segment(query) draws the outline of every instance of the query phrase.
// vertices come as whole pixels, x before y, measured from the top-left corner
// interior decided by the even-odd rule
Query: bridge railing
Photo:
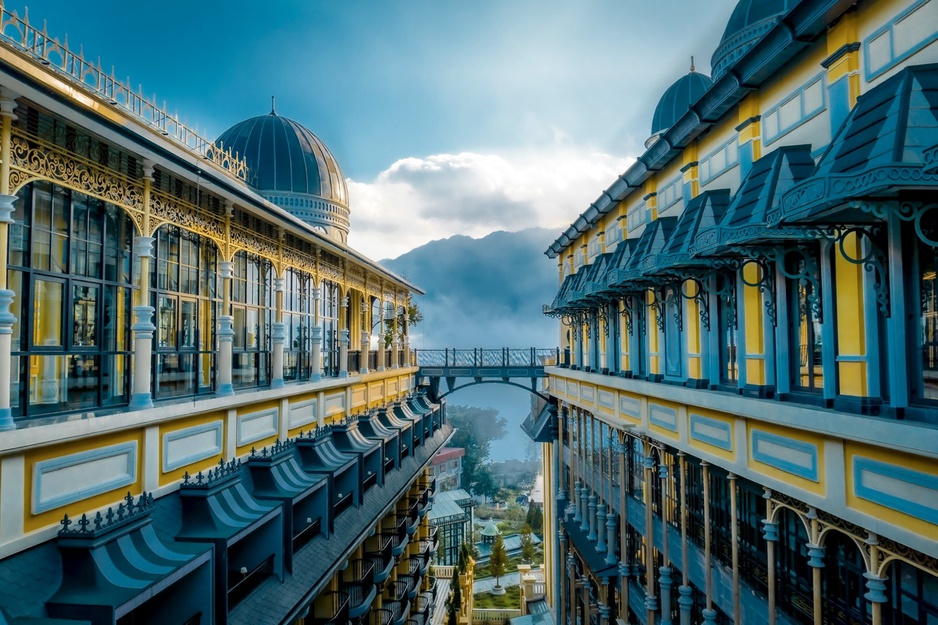
[[[415,350],[416,356],[416,362],[417,366],[440,367],[524,367],[551,366],[559,364],[560,352],[559,348],[535,348],[509,348],[487,349],[478,348],[466,349],[449,348],[445,349],[423,349]]]

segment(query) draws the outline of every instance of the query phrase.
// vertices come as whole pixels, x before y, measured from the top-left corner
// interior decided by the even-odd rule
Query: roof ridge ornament
[[[695,69],[694,57],[692,54],[691,58],[690,73],[695,73],[696,70]]]
[[[271,97],[271,110],[270,115],[276,116],[275,103],[275,97],[273,94]]]

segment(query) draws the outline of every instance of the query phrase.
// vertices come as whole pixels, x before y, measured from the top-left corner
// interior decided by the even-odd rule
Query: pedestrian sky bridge
[[[507,384],[527,390],[545,401],[550,401],[538,380],[546,377],[545,366],[557,365],[560,351],[556,348],[504,348],[490,349],[475,348],[471,349],[428,349],[416,350],[416,363],[419,368],[418,375],[428,379],[431,397],[439,399],[460,389],[479,384],[494,383]]]

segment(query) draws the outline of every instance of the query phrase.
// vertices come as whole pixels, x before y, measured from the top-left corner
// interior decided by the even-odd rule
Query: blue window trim
[[[811,78],[789,96],[765,112],[762,117],[763,129],[763,144],[767,146],[783,137],[792,131],[808,122],[827,110],[827,88],[826,79],[823,72]],[[778,113],[783,106],[796,98],[800,99],[800,117],[797,122],[787,127],[782,127],[779,120],[779,126],[778,133],[770,138],[765,131],[765,119],[774,113]],[[803,96],[805,91],[817,83],[821,85],[821,104],[816,110],[806,111]]]
[[[735,142],[737,147],[735,160],[731,162],[728,161],[725,167],[715,172],[710,170],[708,177],[700,179],[700,184],[705,185],[735,167],[739,165],[739,155],[738,134],[734,134],[733,137],[726,141],[699,160],[698,170],[702,169],[703,164],[709,162],[715,154],[727,148],[730,144]]]
[[[896,24],[931,1],[938,1],[938,0],[920,0],[895,17],[882,27],[875,31],[863,41],[863,58],[865,79],[869,82],[884,74],[938,39],[938,28],[918,44],[899,56],[895,56],[894,48],[895,36],[893,30]],[[890,52],[891,60],[881,68],[875,71],[870,70],[869,46],[870,42],[887,32],[889,32],[890,40]]]

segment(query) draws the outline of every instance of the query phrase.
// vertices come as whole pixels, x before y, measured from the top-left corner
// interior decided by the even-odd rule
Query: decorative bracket
[[[682,298],[691,301],[696,301],[698,306],[698,312],[702,323],[706,331],[710,331],[710,320],[708,300],[708,293],[702,281],[695,277],[688,277],[685,281],[680,284],[678,290]],[[684,290],[684,285],[688,282],[693,282],[696,286],[695,294],[692,296],[687,295]]]
[[[760,293],[768,295],[765,299],[765,303],[766,313],[772,325],[777,327],[777,314],[775,292],[775,283],[770,260],[751,248],[739,248],[738,252],[750,260],[743,263],[740,268],[743,272],[741,276],[744,284],[758,289]],[[755,282],[750,282],[746,280],[744,270],[747,263],[754,263],[759,267],[760,279]]]

